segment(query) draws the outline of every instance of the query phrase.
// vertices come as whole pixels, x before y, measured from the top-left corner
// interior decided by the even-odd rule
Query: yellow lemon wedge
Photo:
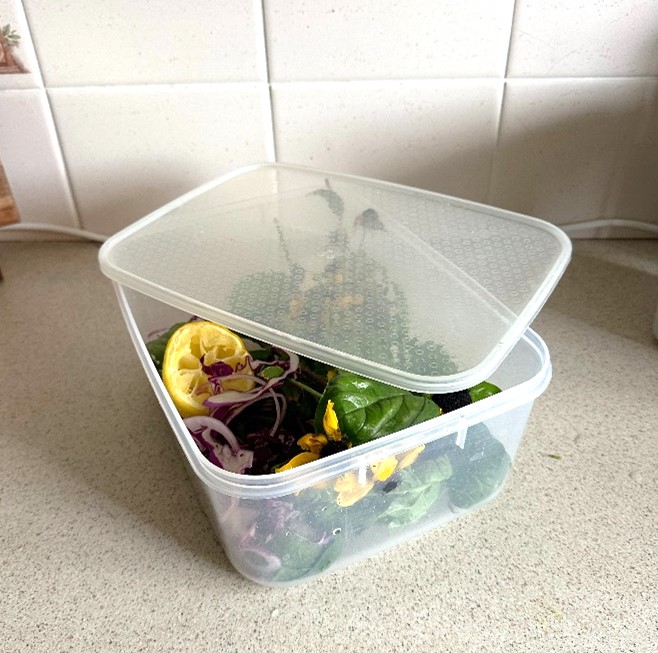
[[[181,416],[186,417],[209,414],[209,409],[202,403],[214,393],[207,375],[203,370],[202,362],[207,366],[220,362],[229,365],[234,372],[244,376],[254,376],[248,361],[249,354],[242,340],[239,336],[223,326],[207,321],[195,321],[184,324],[175,331],[167,343],[164,354],[162,370],[163,382]],[[254,382],[247,378],[226,379],[222,386],[222,390],[249,391],[254,387]]]

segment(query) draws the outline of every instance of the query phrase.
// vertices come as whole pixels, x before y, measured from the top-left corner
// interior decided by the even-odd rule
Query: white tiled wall
[[[641,0],[598,0],[576,3],[565,0],[368,0],[202,0],[192,3],[164,3],[156,0],[102,1],[0,0],[0,27],[9,24],[14,36],[4,45],[25,72],[0,73],[0,155],[24,220],[81,226],[91,231],[110,233],[199,184],[234,167],[253,162],[278,160],[381,178],[481,201],[564,224],[609,217],[658,222],[658,3]]]
[[[513,0],[408,0],[404,2],[336,0],[265,0],[264,6],[271,81],[294,81],[416,79],[499,77],[504,74],[512,20]]]
[[[167,202],[229,169],[249,162],[272,159],[268,90],[265,83],[246,83],[112,86],[49,89],[48,93],[77,206],[84,226],[92,231],[107,233],[120,228]]]

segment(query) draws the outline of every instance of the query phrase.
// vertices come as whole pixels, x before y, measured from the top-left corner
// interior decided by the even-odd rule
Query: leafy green
[[[429,340],[421,341],[418,338],[414,337],[403,341],[399,356],[401,363],[408,369],[416,374],[429,375],[448,375],[456,373],[458,371],[457,367],[441,344]]]
[[[312,279],[312,283],[295,301],[297,323],[303,326],[305,337],[315,342],[320,342],[343,351],[358,352],[359,357],[376,361],[384,359],[395,364],[401,362],[401,346],[394,347],[391,343],[405,343],[409,338],[407,319],[408,308],[403,293],[391,279],[387,270],[380,262],[362,252],[348,252],[345,245],[335,248],[346,253],[339,255],[323,268],[322,272]]]
[[[318,195],[324,198],[327,202],[331,211],[339,217],[343,215],[344,207],[343,201],[337,193],[329,189],[317,189],[310,194],[314,195]]]
[[[492,436],[485,424],[479,423],[468,429],[464,448],[454,447],[450,452],[450,459],[454,472],[448,483],[449,494],[451,503],[458,508],[467,509],[484,501],[490,497],[502,486],[511,466],[511,460],[502,443]]]
[[[448,456],[444,455],[436,459],[425,459],[401,471],[399,475],[399,481],[393,490],[388,493],[390,503],[381,516],[381,520],[391,528],[398,528],[414,522],[425,516],[441,494],[445,481],[449,479],[453,472]]]
[[[270,544],[272,550],[277,554],[281,561],[281,567],[273,578],[278,582],[293,581],[314,574],[320,573],[328,568],[341,554],[343,541],[339,534],[335,536],[328,542],[314,542],[292,531],[288,530],[279,534]]]
[[[184,322],[180,322],[175,324],[164,333],[155,339],[146,343],[146,347],[159,373],[161,373],[166,346],[169,340],[175,331],[184,324]]]
[[[345,510],[335,503],[335,494],[328,488],[311,487],[304,490],[294,499],[294,517],[286,523],[286,528],[277,534],[268,545],[268,549],[281,560],[281,566],[273,579],[279,582],[291,581],[321,573],[341,556],[344,544],[346,515]]]
[[[323,418],[329,399],[333,402],[341,433],[353,444],[361,444],[433,418],[440,414],[440,409],[431,399],[370,379],[365,378],[350,372],[340,372],[330,379],[319,402],[315,416],[315,428],[317,433],[323,432]]]
[[[501,392],[501,389],[497,386],[489,382],[484,381],[469,389],[468,391],[472,402],[478,401]]]
[[[312,191],[309,195],[316,195],[325,199],[329,208],[336,216],[341,217],[343,216],[345,206],[342,197],[332,189],[329,180],[325,179],[326,188],[322,188]]]
[[[269,346],[263,346],[259,343],[260,348],[256,349],[250,349],[249,353],[254,360],[259,361],[267,361],[271,360],[274,356],[274,351],[273,347]]]
[[[276,316],[286,316],[293,310],[295,299],[299,294],[300,285],[303,274],[297,270],[295,273],[285,272],[265,271],[252,274],[241,279],[232,288],[229,300],[230,307],[243,318],[258,321],[266,321],[271,320]]]
[[[273,378],[277,378],[281,376],[284,372],[284,370],[281,366],[277,365],[273,365],[263,369],[260,374],[261,377],[268,380]]]
[[[328,380],[330,372],[336,371],[335,367],[301,356],[300,357],[300,373],[305,382],[316,390],[322,392]]]
[[[408,304],[404,293],[391,277],[389,269],[380,259],[370,256],[343,224],[345,201],[332,188],[329,180],[325,178],[325,186],[308,193],[318,198],[318,210],[323,210],[323,203],[339,220],[328,219],[333,226],[317,243],[318,252],[328,248],[335,254],[317,275],[295,261],[281,225],[275,220],[279,241],[279,248],[287,263],[288,270],[257,272],[239,280],[232,289],[229,301],[230,308],[244,318],[264,323],[276,324],[277,328],[338,350],[358,354],[361,359],[382,362],[424,375],[442,375],[455,373],[456,367],[442,346],[436,342],[420,340],[411,333],[408,315]],[[361,216],[377,216],[373,208],[365,210]]]
[[[281,389],[287,400],[287,409],[284,424],[293,433],[297,434],[297,438],[306,433],[314,432],[314,420],[319,398],[327,382],[327,372],[333,368],[300,356],[299,361],[299,376],[295,378],[287,378]],[[295,452],[290,452],[292,457]]]

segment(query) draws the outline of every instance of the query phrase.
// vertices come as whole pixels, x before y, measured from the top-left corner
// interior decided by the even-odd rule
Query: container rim
[[[143,367],[186,458],[198,479],[214,491],[230,496],[255,500],[285,496],[339,475],[365,467],[390,455],[396,455],[456,432],[465,432],[471,425],[487,420],[532,401],[544,392],[550,382],[552,371],[549,351],[542,338],[529,327],[521,338],[539,360],[540,368],[531,378],[486,399],[419,424],[333,455],[330,462],[325,458],[282,472],[254,476],[242,475],[218,468],[203,457],[169,396],[151,359],[129,307],[123,286],[115,282],[115,289],[123,316]]]

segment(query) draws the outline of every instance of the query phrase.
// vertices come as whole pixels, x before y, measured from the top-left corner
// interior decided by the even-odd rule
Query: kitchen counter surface
[[[578,241],[567,273],[533,326],[549,345],[554,367],[553,382],[536,403],[506,491],[484,509],[346,570],[291,589],[268,589],[248,582],[231,569],[200,507],[168,426],[135,355],[110,284],[97,269],[97,246],[86,243],[0,243],[0,261],[5,279],[0,288],[0,651],[192,651],[253,652],[286,651],[501,651],[656,652],[658,648],[658,346],[650,330],[658,299],[658,240],[648,241]]]

